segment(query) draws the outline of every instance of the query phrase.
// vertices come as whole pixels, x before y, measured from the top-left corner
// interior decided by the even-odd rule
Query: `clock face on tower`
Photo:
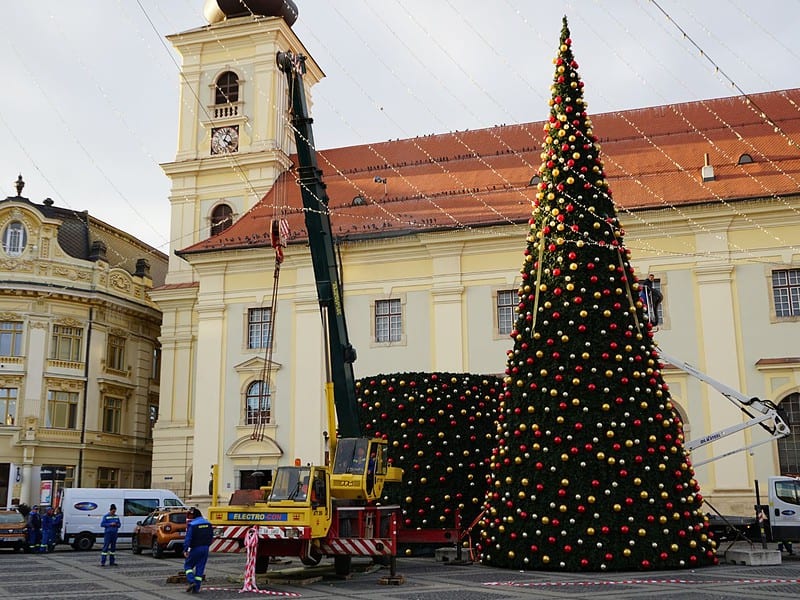
[[[238,125],[213,128],[211,131],[211,155],[238,152],[239,132]]]

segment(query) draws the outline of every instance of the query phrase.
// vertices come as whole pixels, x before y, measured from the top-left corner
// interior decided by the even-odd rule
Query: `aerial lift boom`
[[[700,466],[709,462],[760,446],[789,435],[791,431],[789,426],[775,404],[769,400],[765,400],[754,397],[749,398],[738,391],[714,379],[687,363],[659,349],[659,355],[671,364],[712,387],[738,407],[749,419],[743,422],[687,442],[686,447],[690,452],[694,450],[755,425],[761,426],[769,435],[767,439],[752,443],[726,452],[701,461],[692,461],[695,467]]]

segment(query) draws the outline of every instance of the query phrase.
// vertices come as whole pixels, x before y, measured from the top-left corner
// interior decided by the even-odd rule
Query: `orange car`
[[[8,547],[17,550],[28,551],[27,537],[26,520],[17,510],[13,509],[0,509],[0,547]]]
[[[131,545],[133,554],[139,554],[146,548],[151,549],[153,557],[160,558],[167,552],[182,553],[184,539],[186,532],[187,509],[183,507],[171,507],[156,509],[142,521],[138,522],[134,530]]]

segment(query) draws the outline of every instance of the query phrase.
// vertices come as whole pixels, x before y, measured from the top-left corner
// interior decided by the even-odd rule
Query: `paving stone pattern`
[[[563,599],[590,598],[597,600],[637,599],[642,600],[769,600],[800,598],[800,558],[784,556],[783,564],[775,566],[724,565],[695,570],[641,573],[580,573],[518,572],[473,565],[456,565],[436,562],[431,558],[400,558],[396,571],[406,579],[402,585],[381,585],[380,580],[388,574],[388,568],[367,567],[365,562],[356,562],[357,572],[348,580],[333,578],[331,570],[318,569],[315,577],[303,583],[260,585],[261,593],[240,593],[245,555],[212,555],[207,570],[207,586],[198,597],[210,600],[231,598],[287,598],[364,600],[378,598],[382,600],[468,600]],[[30,555],[0,550],[0,598],[11,600],[67,599],[84,600],[154,600],[187,598],[186,583],[167,583],[167,579],[182,572],[181,557],[155,559],[148,554],[134,555],[124,549],[118,552],[119,566],[99,567],[99,551],[75,552],[65,546],[48,555]],[[301,566],[296,560],[278,565],[283,570]]]

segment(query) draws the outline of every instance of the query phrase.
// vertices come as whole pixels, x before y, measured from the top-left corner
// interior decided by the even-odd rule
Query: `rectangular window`
[[[18,388],[0,388],[0,418],[2,418],[2,425],[15,425],[16,423],[17,404]]]
[[[788,269],[786,270],[777,270],[772,272],[772,284],[774,304],[777,317],[789,317],[800,316],[800,269]]]
[[[75,479],[75,466],[66,466],[65,468],[66,472],[64,480],[63,487],[74,487]]]
[[[117,335],[109,335],[108,337],[106,363],[107,368],[118,371],[125,371],[125,338]]]
[[[271,343],[271,332],[272,308],[257,308],[248,310],[248,349],[267,348]]]
[[[396,342],[401,340],[402,330],[402,325],[401,302],[399,299],[391,299],[387,300],[377,300],[375,304],[375,342]]]
[[[82,362],[82,346],[83,328],[61,325],[53,325],[53,331],[52,338],[51,359],[73,362]]]
[[[109,396],[105,396],[103,407],[103,431],[107,433],[118,434],[121,432],[122,411],[123,399]]]
[[[157,382],[160,380],[161,362],[161,356],[162,352],[160,347],[158,346],[153,348],[152,362],[151,369],[151,379]]]
[[[502,290],[497,292],[497,323],[498,333],[505,335],[511,334],[515,321],[518,293],[514,290]]]
[[[114,488],[118,487],[119,477],[119,469],[115,468],[102,467],[98,467],[97,472],[97,488]]]
[[[0,324],[0,356],[21,356],[23,333],[23,323],[15,321],[2,321]]]
[[[79,396],[77,392],[56,391],[50,390],[47,393],[47,412],[46,427],[65,429],[76,429],[78,407],[78,400]]]

